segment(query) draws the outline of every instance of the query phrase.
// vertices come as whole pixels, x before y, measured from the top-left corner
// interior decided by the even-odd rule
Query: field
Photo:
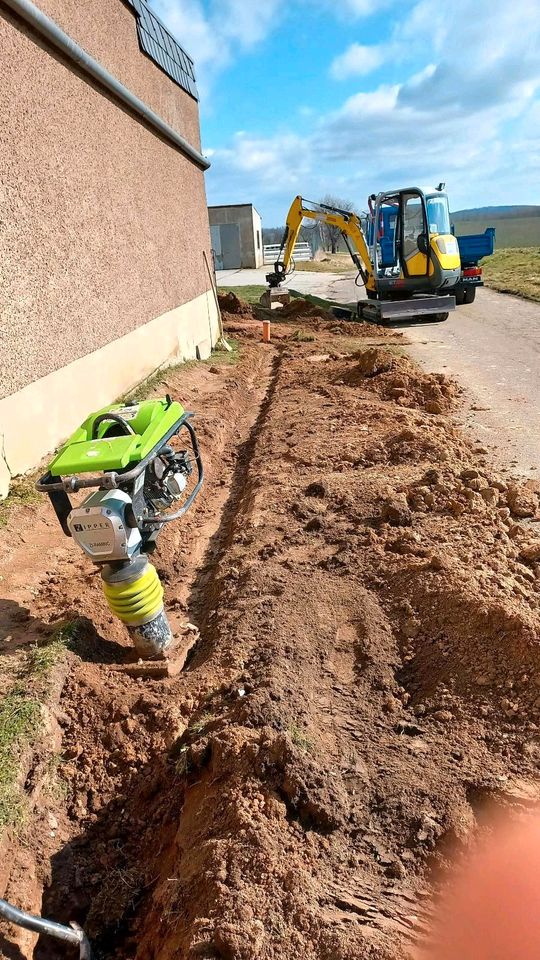
[[[535,301],[540,301],[540,246],[534,247],[496,250],[493,256],[484,260],[482,264],[485,282],[489,286],[501,292],[513,294]]]
[[[487,227],[496,227],[496,248],[534,247],[540,245],[540,217],[517,217],[513,218],[503,217],[489,217],[485,219],[457,220],[452,218],[456,236],[483,233]]]
[[[348,252],[339,252],[335,254],[324,253],[322,260],[302,261],[296,262],[295,267],[296,271],[321,272],[345,273],[355,269],[354,265]]]

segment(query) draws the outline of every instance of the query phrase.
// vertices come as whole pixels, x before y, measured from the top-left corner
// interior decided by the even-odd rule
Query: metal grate
[[[147,5],[145,0],[129,0],[137,15],[137,28],[140,47],[170,78],[193,97],[198,100],[198,95],[195,78],[194,63],[157,16]]]

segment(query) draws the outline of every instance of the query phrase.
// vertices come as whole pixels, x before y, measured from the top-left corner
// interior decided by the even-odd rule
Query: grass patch
[[[486,258],[482,261],[483,275],[486,285],[498,291],[516,295],[535,301],[540,301],[540,247],[506,249],[496,250],[491,257]]]
[[[290,339],[297,342],[313,342],[315,339],[314,335],[308,333],[304,331],[298,330],[291,335]]]
[[[78,621],[69,621],[59,625],[45,644],[32,648],[23,662],[18,679],[6,695],[0,699],[0,833],[8,826],[12,826],[22,822],[25,814],[24,796],[20,783],[22,757],[41,728],[43,703],[46,698],[51,671],[77,634]],[[49,761],[52,770],[58,768],[54,756]]]
[[[293,744],[301,750],[308,753],[314,753],[314,744],[310,737],[306,733],[305,729],[299,727],[293,724],[288,731]]]
[[[250,304],[258,304],[261,296],[268,288],[264,285],[247,285],[245,286],[221,286],[217,289],[219,294],[225,294],[231,292],[235,294],[240,299]]]
[[[77,636],[79,620],[61,622],[55,630],[47,642],[31,649],[27,658],[25,672],[32,678],[42,679],[47,677],[53,667],[59,662],[66,650],[70,648]]]
[[[36,491],[35,487],[35,483],[40,474],[40,470],[32,474],[16,478],[11,481],[9,493],[7,497],[0,501],[0,528],[6,525],[10,514],[13,509],[17,507],[34,504],[41,500],[43,496]]]
[[[180,777],[185,777],[191,772],[191,763],[189,753],[189,746],[185,745],[180,749],[179,754],[175,762],[175,774]]]
[[[494,227],[496,231],[496,243],[501,249],[531,247],[537,247],[540,243],[540,216],[522,217],[508,217],[493,215],[486,215],[467,220],[452,217],[456,236],[484,233],[486,227]]]
[[[197,735],[201,733],[208,725],[214,718],[211,713],[207,712],[203,712],[194,722],[190,724],[189,731]]]
[[[30,697],[20,688],[15,688],[3,698],[0,704],[0,831],[6,827],[22,821],[24,817],[24,806],[19,785],[19,764],[22,753],[40,726],[41,706],[38,699]]]
[[[240,344],[238,340],[230,337],[225,334],[225,339],[231,348],[231,352],[221,348],[219,348],[214,351],[209,361],[202,361],[206,363],[210,362],[213,363],[217,362],[221,364],[227,364],[231,365],[237,363],[240,357]]]

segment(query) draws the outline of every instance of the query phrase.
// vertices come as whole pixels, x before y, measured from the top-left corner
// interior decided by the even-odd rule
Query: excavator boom
[[[292,266],[294,248],[304,219],[308,219],[323,222],[340,230],[343,236],[352,259],[368,289],[375,291],[376,287],[372,264],[367,245],[358,216],[354,213],[320,203],[311,202],[297,195],[292,203],[287,216],[285,229],[278,258],[274,265],[274,271],[266,276],[269,287],[274,288],[284,281]]]

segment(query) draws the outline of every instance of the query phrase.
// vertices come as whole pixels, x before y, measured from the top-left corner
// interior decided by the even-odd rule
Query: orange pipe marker
[[[270,335],[270,320],[262,320],[262,338],[265,343],[269,343],[271,338]]]

